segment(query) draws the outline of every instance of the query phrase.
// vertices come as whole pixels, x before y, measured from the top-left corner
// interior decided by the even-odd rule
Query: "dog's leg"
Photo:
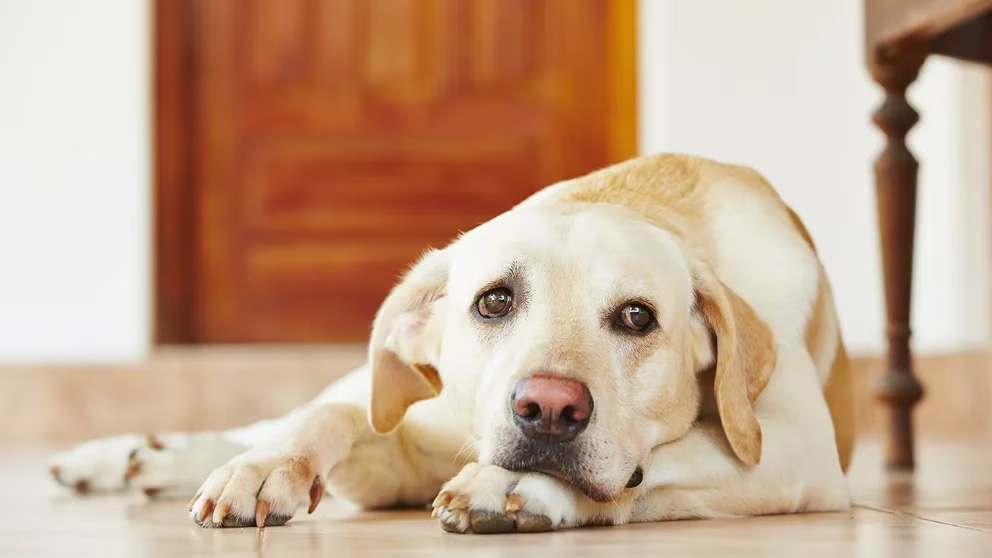
[[[487,533],[532,532],[593,525],[600,526],[695,518],[723,518],[770,514],[845,510],[849,504],[846,486],[841,482],[790,476],[787,470],[776,473],[772,469],[739,470],[724,456],[719,446],[709,444],[701,437],[690,437],[683,449],[697,455],[667,472],[663,465],[670,463],[660,454],[653,461],[662,473],[654,478],[646,476],[641,486],[625,490],[611,502],[596,502],[559,479],[544,474],[513,472],[492,465],[470,464],[444,486],[434,502],[434,513],[445,531],[460,533]],[[682,467],[703,464],[691,472]],[[676,481],[680,470],[687,473]]]
[[[849,506],[848,491],[829,432],[822,433],[820,442],[810,435],[811,429],[797,429],[793,422],[764,422],[766,447],[760,465],[746,470],[736,461],[719,424],[703,421],[678,440],[656,447],[643,467],[645,472],[640,485],[625,490],[611,502],[595,502],[560,480],[543,474],[512,472],[492,465],[470,464],[443,487],[434,504],[436,515],[445,531],[483,533],[546,530],[592,525],[618,525],[627,523],[696,518],[722,518],[764,514],[843,510]]]
[[[147,435],[129,434],[91,440],[53,457],[50,462],[50,471],[57,482],[81,494],[121,492],[130,489],[140,490],[150,497],[166,497],[189,498],[209,472],[250,447],[253,432],[263,432],[278,424],[278,420],[262,421],[248,427],[225,431],[176,432]]]
[[[795,421],[778,421],[766,420],[763,424],[765,444],[761,464],[746,470],[735,460],[718,424],[704,422],[695,426],[683,439],[654,448],[643,484],[645,491],[638,501],[631,521],[652,521],[695,518],[720,518],[783,513],[845,510],[850,503],[848,490],[830,432],[815,435],[813,429],[796,427]]]
[[[445,484],[434,503],[434,513],[444,530],[456,533],[489,533],[538,532],[585,526],[607,526],[676,519],[732,517],[754,514],[756,502],[764,500],[765,513],[823,510],[825,502],[817,497],[813,491],[791,490],[796,485],[778,486],[744,477],[703,486],[662,486],[628,489],[609,502],[596,502],[559,479],[540,473],[526,473],[509,471],[496,466],[475,463],[467,466],[454,478]]]
[[[290,519],[301,506],[308,506],[311,512],[324,494],[327,471],[349,455],[356,431],[365,424],[365,413],[359,406],[330,403],[309,406],[294,415],[286,428],[214,470],[203,483],[189,506],[191,517],[203,527],[238,527],[256,525],[256,519],[263,525],[280,525]]]
[[[203,527],[275,526],[286,523],[301,507],[313,512],[325,490],[360,507],[375,508],[429,503],[443,482],[452,476],[461,464],[455,457],[463,440],[410,416],[392,434],[376,435],[368,424],[368,413],[364,405],[334,402],[316,404],[302,410],[264,441],[215,470],[206,480],[190,504],[191,518]],[[428,407],[438,402],[424,402]]]
[[[302,507],[307,507],[311,513],[324,494],[328,471],[348,458],[357,435],[367,429],[365,411],[361,406],[339,403],[316,404],[301,410],[278,432],[213,471],[202,484],[189,506],[191,517],[203,527],[239,527],[257,525],[271,526],[284,524]]]

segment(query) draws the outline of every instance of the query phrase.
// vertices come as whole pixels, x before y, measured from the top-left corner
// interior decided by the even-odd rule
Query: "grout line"
[[[908,517],[936,524],[947,526],[960,528],[979,532],[987,534],[992,534],[992,530],[984,528],[953,523],[921,516],[916,514],[897,510],[893,510],[862,504],[855,504],[851,507],[857,507],[888,514]]]

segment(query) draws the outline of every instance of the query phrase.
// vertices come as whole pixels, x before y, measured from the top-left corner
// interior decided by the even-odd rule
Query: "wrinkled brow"
[[[524,268],[523,264],[518,261],[513,261],[504,267],[500,272],[496,274],[477,291],[481,293],[497,287],[504,286],[509,287],[511,284],[520,282],[523,276]]]

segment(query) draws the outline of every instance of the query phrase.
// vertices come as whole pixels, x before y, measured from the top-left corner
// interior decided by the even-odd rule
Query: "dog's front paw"
[[[537,473],[516,473],[496,466],[473,463],[463,468],[461,472],[445,484],[433,504],[434,512],[444,530],[456,533],[477,533],[542,532],[576,525],[576,505],[573,490],[553,477]]]
[[[307,506],[309,514],[314,511],[324,492],[324,484],[321,471],[316,470],[313,458],[304,454],[274,455],[249,452],[216,469],[207,479],[189,505],[190,517],[202,527],[223,527],[276,526],[284,524],[302,507]]]

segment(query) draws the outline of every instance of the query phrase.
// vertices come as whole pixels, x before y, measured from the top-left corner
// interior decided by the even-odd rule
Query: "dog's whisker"
[[[458,452],[455,455],[452,460],[453,463],[457,462],[463,455],[466,452],[472,449],[472,446],[479,440],[474,436],[468,438],[462,445]]]
[[[470,441],[466,441],[455,455],[452,460],[453,463],[457,462],[461,458],[463,453],[467,450],[470,443]]]

